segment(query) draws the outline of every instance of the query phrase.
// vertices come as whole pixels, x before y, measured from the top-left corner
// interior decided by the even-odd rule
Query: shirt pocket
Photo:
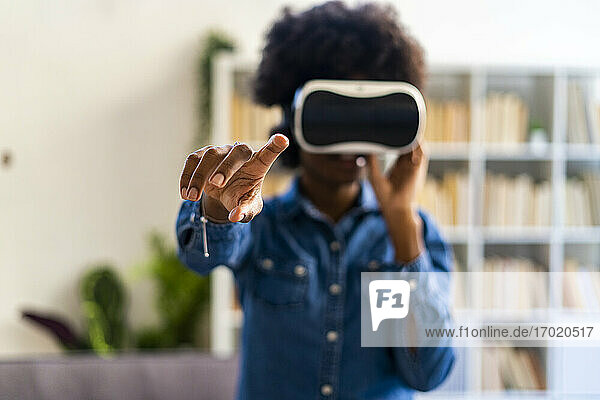
[[[280,307],[291,306],[299,306],[305,303],[309,280],[311,273],[312,267],[308,261],[297,258],[291,258],[276,256],[266,255],[258,258],[255,267],[255,281],[253,293],[254,297],[267,304]]]

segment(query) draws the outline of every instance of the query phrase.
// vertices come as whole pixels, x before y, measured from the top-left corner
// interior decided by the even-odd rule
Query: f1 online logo
[[[372,330],[377,331],[381,322],[386,319],[401,319],[406,317],[409,311],[410,285],[406,280],[374,280],[369,283],[369,295],[372,325]]]

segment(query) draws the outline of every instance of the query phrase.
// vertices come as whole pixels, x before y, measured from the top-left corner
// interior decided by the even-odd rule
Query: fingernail
[[[229,214],[228,217],[229,220],[233,222],[232,218],[234,214],[234,210],[236,209],[232,209]]]
[[[219,173],[216,173],[210,180],[210,182],[215,185],[220,186],[223,184],[225,178],[223,174]]]
[[[281,134],[276,135],[272,136],[272,140],[275,141],[277,137],[279,142],[275,144],[277,144],[282,147],[287,145],[288,140],[286,136]]]
[[[187,194],[189,199],[193,201],[197,201],[198,197],[198,190],[194,187],[193,187],[189,189]]]
[[[187,189],[186,187],[182,187],[181,190],[181,195],[182,199],[185,199],[186,197]]]
[[[241,213],[243,214],[240,214],[240,218],[239,221],[243,221],[245,217],[245,213]]]

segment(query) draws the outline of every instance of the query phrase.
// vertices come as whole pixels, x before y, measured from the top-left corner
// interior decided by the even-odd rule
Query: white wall
[[[75,319],[78,314],[75,293],[77,279],[90,263],[107,260],[125,269],[145,256],[145,235],[153,226],[171,235],[178,204],[177,181],[181,163],[189,149],[195,126],[195,60],[199,37],[206,28],[220,26],[238,39],[243,54],[256,57],[265,28],[285,2],[279,0],[215,2],[194,0],[180,1],[131,0],[61,1],[46,2],[1,0],[0,11],[0,151],[8,149],[15,155],[12,169],[0,169],[0,356],[59,351],[48,337],[18,319],[18,309],[27,306],[60,311]],[[600,34],[600,1],[556,1],[458,0],[454,1],[404,0],[395,2],[403,20],[424,46],[431,62],[468,63],[548,64],[600,66],[600,52],[595,51]],[[147,286],[134,282],[136,294],[131,314],[134,325],[139,326],[154,320]],[[317,2],[294,0],[296,8]]]

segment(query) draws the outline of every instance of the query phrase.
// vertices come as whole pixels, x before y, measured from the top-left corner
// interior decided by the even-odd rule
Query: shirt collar
[[[301,193],[300,188],[300,176],[295,176],[292,180],[290,187],[285,193],[279,196],[278,207],[278,211],[279,215],[285,218],[290,218],[303,211],[309,215],[318,212],[310,200]],[[379,210],[379,206],[373,189],[368,180],[364,179],[360,183],[360,192],[358,202],[354,207],[359,209],[364,212],[370,212]]]

